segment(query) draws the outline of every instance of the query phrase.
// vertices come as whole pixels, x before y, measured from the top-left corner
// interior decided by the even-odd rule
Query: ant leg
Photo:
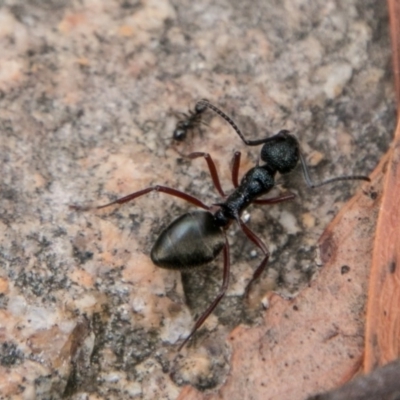
[[[135,192],[111,202],[100,206],[90,207],[74,205],[71,205],[70,208],[79,211],[86,211],[92,209],[100,209],[105,208],[112,205],[118,204],[122,204],[128,202],[137,198],[153,191],[161,192],[184,200],[201,208],[208,210],[211,208],[198,199],[188,194],[172,188],[164,186],[157,185]]]
[[[196,120],[196,127],[200,134],[200,137],[203,138],[204,136],[204,130],[202,129],[202,125],[209,127],[209,123],[206,122],[202,120],[200,114],[197,122]]]
[[[313,183],[310,177],[308,168],[304,157],[300,151],[300,158],[303,175],[305,180],[308,187],[313,188],[319,187],[333,182],[347,180],[364,180],[370,182],[370,178],[366,176],[359,175],[347,176],[334,177],[318,183]]]
[[[185,338],[181,345],[179,346],[178,351],[179,352],[194,334],[201,326],[208,317],[214,310],[224,296],[229,284],[230,267],[229,246],[228,242],[225,236],[225,244],[223,248],[224,259],[223,280],[222,285],[217,296],[210,305],[197,320],[189,335]]]
[[[237,188],[239,185],[238,177],[239,171],[240,166],[241,154],[240,152],[235,152],[233,157],[232,160],[232,181],[235,188]]]
[[[211,175],[213,182],[214,186],[218,192],[222,197],[226,197],[226,196],[221,186],[215,164],[210,154],[209,153],[199,152],[193,152],[186,156],[190,159],[195,159],[200,157],[204,157],[208,165],[209,171]]]
[[[171,110],[170,112],[173,116],[179,120],[186,119],[190,118],[189,117],[189,115],[187,113],[174,111],[175,110]]]
[[[246,235],[264,254],[264,258],[254,272],[252,277],[246,287],[245,292],[245,297],[247,298],[251,287],[254,281],[259,278],[259,277],[265,269],[270,255],[268,249],[258,236],[249,228],[243,223],[240,218],[237,218],[237,222],[238,222],[241,228]]]
[[[199,117],[199,122],[198,120],[199,125],[204,125],[208,127],[210,127],[210,124],[209,123],[202,120],[200,115]]]
[[[290,200],[292,200],[296,197],[294,193],[289,192],[284,194],[273,198],[263,199],[259,199],[252,202],[254,204],[259,204],[263,205],[268,204],[275,204]]]

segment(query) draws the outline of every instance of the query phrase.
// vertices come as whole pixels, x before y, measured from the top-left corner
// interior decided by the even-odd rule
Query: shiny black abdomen
[[[216,258],[223,248],[225,244],[225,237],[222,229],[215,222],[214,215],[207,211],[195,211],[183,215],[172,222],[160,235],[156,241],[151,251],[151,258],[154,264],[160,267],[171,269],[182,269],[196,267],[206,264]]]

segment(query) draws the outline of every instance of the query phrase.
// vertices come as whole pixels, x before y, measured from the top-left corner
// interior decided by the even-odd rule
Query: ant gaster
[[[229,281],[230,269],[229,246],[225,232],[232,222],[236,221],[245,234],[263,253],[263,258],[254,273],[246,288],[245,295],[247,296],[251,285],[259,277],[266,267],[269,257],[268,249],[262,241],[241,219],[242,212],[251,204],[275,204],[294,199],[294,194],[288,193],[272,198],[259,198],[271,190],[275,184],[274,178],[277,172],[283,174],[291,172],[300,160],[307,186],[314,188],[333,182],[343,180],[370,180],[365,176],[344,176],[332,178],[319,183],[312,183],[304,158],[300,151],[298,141],[285,129],[270,137],[257,140],[246,140],[231,118],[206,100],[202,100],[197,103],[203,111],[208,107],[227,121],[247,145],[263,145],[260,157],[264,164],[252,167],[239,182],[238,178],[241,153],[236,151],[233,158],[232,181],[235,189],[228,197],[222,189],[214,161],[208,153],[195,152],[188,155],[188,159],[205,158],[215,188],[223,198],[222,202],[209,206],[191,195],[169,187],[157,185],[140,190],[106,204],[93,208],[100,209],[113,205],[126,203],[154,191],[161,192],[184,200],[206,211],[191,211],[175,219],[160,235],[153,246],[150,255],[154,264],[163,268],[180,270],[198,267],[214,260],[221,251],[224,259],[223,280],[218,295],[198,319],[189,334],[180,345],[178,351],[185,345],[216,307],[226,292]],[[92,207],[70,206],[76,210],[86,210]],[[217,211],[211,211],[216,205]]]

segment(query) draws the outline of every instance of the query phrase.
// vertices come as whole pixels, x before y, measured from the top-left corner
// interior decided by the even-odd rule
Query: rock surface
[[[155,268],[147,256],[160,230],[191,206],[167,196],[151,194],[128,205],[99,211],[77,212],[68,207],[72,204],[101,204],[156,183],[184,190],[210,204],[218,200],[203,160],[184,161],[170,141],[176,121],[175,112],[186,112],[199,98],[206,98],[230,113],[249,137],[260,137],[284,128],[292,130],[299,139],[316,178],[371,171],[389,145],[395,118],[394,93],[392,87],[387,10],[379,3],[360,1],[269,2],[261,0],[251,1],[122,0],[114,1],[6,0],[0,3],[0,153],[2,170],[0,188],[0,391],[5,399],[120,399],[125,398],[176,399],[185,383],[210,392],[222,384],[231,366],[227,334],[240,323],[253,324],[261,319],[266,293],[279,282],[279,292],[290,297],[304,287],[318,268],[314,250],[324,227],[359,185],[353,183],[332,185],[313,193],[305,187],[299,170],[279,182],[298,196],[294,203],[249,209],[249,223],[271,250],[270,269],[259,282],[258,292],[247,305],[241,296],[261,256],[234,225],[230,231],[232,274],[228,295],[189,347],[176,359],[179,340],[190,332],[194,316],[204,310],[217,291],[221,277],[221,259],[193,276]],[[229,163],[234,150],[243,151],[242,172],[253,166],[258,157],[257,148],[246,148],[224,122],[210,114],[202,136],[194,130],[179,152],[208,151],[215,158],[224,189],[231,188]]]

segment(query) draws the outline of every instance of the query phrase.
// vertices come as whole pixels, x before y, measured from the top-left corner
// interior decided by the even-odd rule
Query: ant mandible
[[[269,257],[268,249],[261,239],[241,220],[241,214],[251,204],[275,204],[294,199],[295,195],[289,192],[273,198],[259,198],[271,190],[275,185],[274,178],[277,172],[283,174],[291,172],[300,160],[306,184],[311,188],[342,180],[360,180],[371,181],[365,176],[344,176],[332,178],[319,183],[312,183],[305,160],[300,151],[298,141],[285,129],[268,138],[253,140],[247,140],[230,117],[206,100],[200,100],[195,107],[203,111],[208,108],[214,111],[229,123],[246,145],[253,146],[263,144],[260,157],[264,164],[251,168],[239,182],[238,178],[241,153],[235,152],[232,165],[232,179],[234,190],[228,197],[222,189],[214,162],[210,154],[203,152],[194,152],[188,155],[188,159],[205,158],[215,188],[223,198],[222,202],[208,206],[199,199],[181,191],[165,186],[156,185],[135,192],[106,204],[95,207],[71,206],[74,210],[102,209],[113,205],[126,203],[154,191],[164,193],[184,200],[206,211],[191,211],[175,219],[159,236],[151,250],[150,256],[154,264],[163,268],[179,270],[199,267],[213,261],[222,251],[224,260],[222,285],[216,297],[195,323],[191,331],[178,348],[178,353],[214,310],[224,296],[229,283],[230,267],[229,246],[226,235],[226,231],[233,221],[236,221],[245,234],[263,253],[263,258],[254,273],[245,290],[246,297],[253,282],[259,277],[266,267]],[[212,212],[213,206],[217,206],[217,210]]]

